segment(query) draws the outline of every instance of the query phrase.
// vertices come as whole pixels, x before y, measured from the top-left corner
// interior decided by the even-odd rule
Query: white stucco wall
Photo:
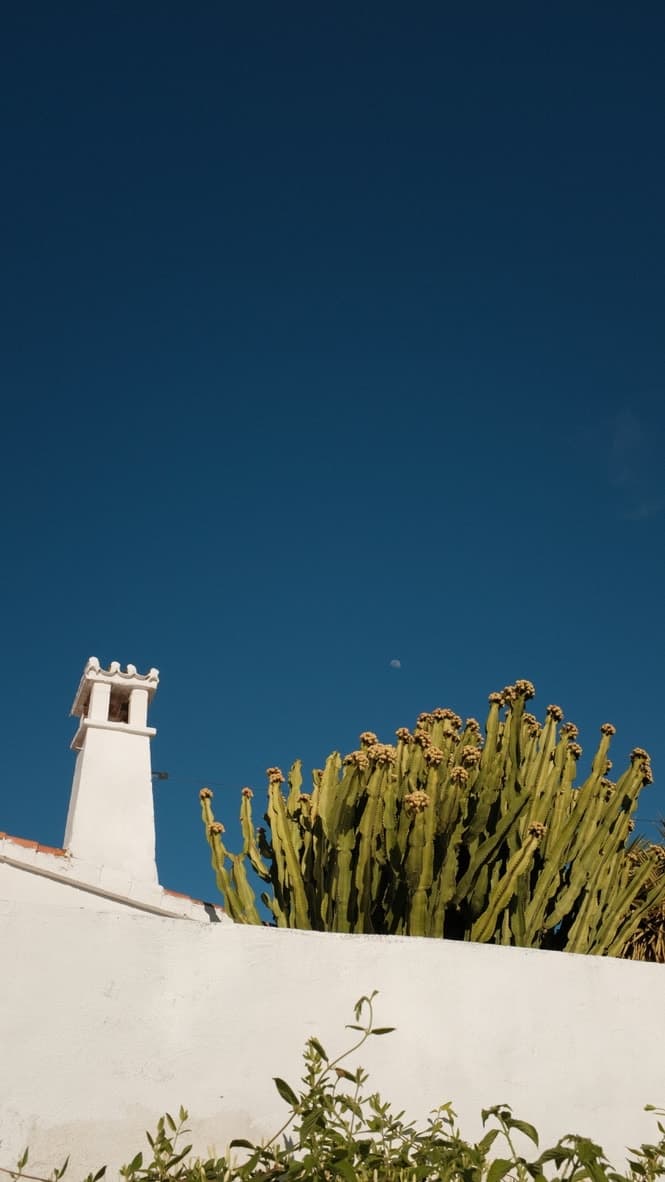
[[[222,1149],[232,1136],[257,1137],[274,1133],[286,1111],[271,1082],[274,1074],[298,1082],[301,1047],[312,1033],[335,1051],[346,1045],[352,1006],[360,994],[379,988],[377,1020],[398,1027],[394,1035],[372,1040],[360,1058],[384,1096],[422,1119],[438,1102],[453,1100],[466,1135],[479,1135],[481,1106],[509,1101],[518,1115],[535,1122],[546,1142],[570,1131],[587,1133],[602,1142],[618,1165],[626,1145],[651,1136],[654,1126],[643,1104],[665,1102],[663,967],[589,957],[430,940],[328,935],[168,918],[126,908],[71,907],[54,893],[48,907],[39,899],[9,897],[0,890],[3,971],[0,975],[0,1043],[4,1052],[0,1081],[0,1165],[11,1166],[26,1144],[30,1144],[32,1172],[40,1173],[72,1153],[71,1178],[105,1161],[116,1167],[141,1147],[145,1131],[163,1111],[189,1107],[197,1150]]]
[[[546,1143],[572,1131],[600,1140],[618,1166],[628,1145],[653,1136],[655,1122],[642,1111],[646,1102],[665,1105],[663,966],[434,940],[328,935],[236,926],[219,910],[164,890],[157,880],[147,707],[159,683],[157,669],[143,675],[89,658],[74,701],[76,769],[63,851],[0,833],[0,1167],[10,1168],[29,1144],[31,1174],[48,1173],[70,1153],[72,1180],[105,1163],[116,1168],[135,1154],[161,1114],[184,1105],[190,1110],[196,1151],[223,1150],[232,1136],[270,1137],[286,1114],[271,1080],[276,1074],[298,1083],[303,1042],[314,1033],[335,1053],[349,1045],[345,1027],[358,996],[379,989],[377,1020],[398,1030],[364,1047],[361,1061],[371,1072],[371,1086],[422,1121],[436,1105],[452,1099],[465,1136],[480,1135],[480,1107],[503,1102],[537,1125]]]
[[[0,902],[33,903],[70,909],[90,908],[94,911],[107,910],[117,912],[132,909],[154,914],[193,919],[199,922],[231,922],[220,907],[204,904],[189,897],[168,891],[158,884],[147,883],[111,866],[100,866],[73,857],[63,851],[45,852],[45,848],[0,834]]]
[[[42,874],[26,872],[18,867],[0,861],[0,904],[6,913],[10,900],[61,908],[73,908],[78,909],[91,906],[95,911],[107,910],[116,912],[122,905],[112,898],[100,896],[92,896],[77,885],[72,886],[65,882],[51,879]]]

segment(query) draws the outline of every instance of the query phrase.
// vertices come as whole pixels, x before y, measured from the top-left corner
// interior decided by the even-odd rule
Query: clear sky
[[[3,667],[0,830],[61,844],[73,764],[68,710],[87,656],[161,668],[152,766],[171,774],[156,790],[160,868],[165,885],[209,898],[215,893],[199,819],[197,789],[210,783],[232,839],[243,784],[263,795],[264,768],[302,756],[310,768],[372,728],[387,742],[395,727],[440,704],[485,719],[487,693],[521,676],[537,683],[536,712],[557,701],[577,725],[589,753],[605,720],[616,723],[615,764],[637,743],[651,751],[657,783],[642,796],[644,824],[663,813],[664,483],[665,9],[661,3],[250,3],[34,3],[4,6],[0,44],[2,144],[1,421]]]

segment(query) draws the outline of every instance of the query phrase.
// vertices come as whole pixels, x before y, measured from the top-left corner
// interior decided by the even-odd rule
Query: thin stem
[[[0,1166],[0,1172],[9,1176],[14,1179],[25,1179],[29,1182],[51,1182],[51,1179],[46,1179],[42,1177],[25,1173],[20,1170],[11,1170]]]

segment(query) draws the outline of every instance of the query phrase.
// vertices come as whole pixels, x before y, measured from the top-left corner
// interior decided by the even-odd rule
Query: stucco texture
[[[534,1122],[547,1142],[567,1132],[583,1132],[601,1141],[617,1164],[625,1159],[625,1146],[651,1136],[655,1125],[642,1106],[665,1101],[663,977],[662,967],[589,957],[420,939],[325,935],[161,917],[122,907],[102,910],[89,895],[81,907],[65,905],[56,891],[47,906],[45,897],[0,902],[3,960],[0,984],[0,1032],[4,1066],[0,1076],[0,1166],[12,1166],[25,1145],[30,1145],[32,1173],[51,1168],[71,1152],[71,1178],[105,1162],[115,1168],[143,1146],[144,1133],[162,1112],[183,1104],[190,1110],[196,1150],[223,1149],[231,1137],[271,1135],[286,1114],[271,1079],[276,1075],[298,1082],[302,1045],[314,1033],[335,1052],[346,1045],[353,1003],[362,994],[378,988],[377,1021],[398,1027],[395,1034],[371,1040],[360,1056],[374,1087],[418,1118],[442,1101],[453,1100],[465,1135],[479,1135],[481,1106],[511,1102],[517,1115]]]

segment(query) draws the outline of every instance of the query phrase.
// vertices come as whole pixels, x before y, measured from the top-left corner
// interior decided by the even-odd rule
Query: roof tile
[[[57,856],[67,856],[67,851],[61,848],[43,845],[33,840],[23,838],[0,831],[0,838],[8,841],[16,845],[42,853],[45,853]]]

